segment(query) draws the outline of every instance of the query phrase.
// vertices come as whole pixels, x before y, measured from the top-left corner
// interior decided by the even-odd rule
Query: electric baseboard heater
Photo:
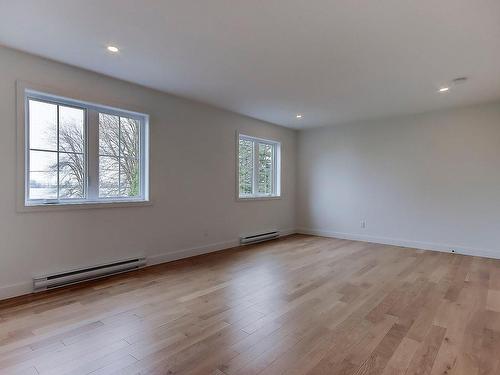
[[[99,265],[68,271],[35,277],[33,279],[33,288],[34,292],[51,289],[86,281],[108,276],[133,270],[146,266],[146,257],[139,257],[137,258],[122,260],[116,262]]]
[[[244,245],[254,243],[261,242],[269,240],[278,238],[279,236],[279,232],[277,231],[270,231],[272,232],[267,232],[248,236],[242,237],[240,237],[240,244]]]

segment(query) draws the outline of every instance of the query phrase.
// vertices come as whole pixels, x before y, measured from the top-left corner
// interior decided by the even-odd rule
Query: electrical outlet
[[[366,228],[366,220],[361,220],[360,225],[361,228],[364,229]]]

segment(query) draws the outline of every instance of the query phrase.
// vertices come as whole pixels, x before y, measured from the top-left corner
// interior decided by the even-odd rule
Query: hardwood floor
[[[500,261],[342,240],[297,235],[280,240],[171,263],[73,288],[0,303],[0,374],[244,374],[382,374],[443,374],[480,375],[500,373]]]

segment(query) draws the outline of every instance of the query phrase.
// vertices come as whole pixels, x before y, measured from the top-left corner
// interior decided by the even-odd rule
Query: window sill
[[[17,211],[23,213],[30,212],[63,211],[72,210],[88,209],[105,208],[136,207],[151,206],[153,201],[142,201],[117,201],[101,202],[69,203],[70,202],[51,204],[31,204],[33,205],[26,204],[19,208]]]
[[[280,196],[259,196],[237,197],[236,200],[239,201],[243,202],[244,201],[257,201],[274,200],[278,200],[282,199],[282,198],[281,194]]]

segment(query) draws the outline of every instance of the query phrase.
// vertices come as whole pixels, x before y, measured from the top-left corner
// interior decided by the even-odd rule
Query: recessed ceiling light
[[[449,91],[449,87],[443,87],[439,89],[439,92],[445,92]]]
[[[464,77],[459,77],[452,80],[452,83],[455,84],[460,84],[465,83],[468,79],[468,77],[462,76]]]
[[[301,119],[303,117],[302,114],[297,114],[296,117],[297,119]]]
[[[115,53],[119,52],[119,48],[115,46],[109,45],[108,47],[107,45],[107,50],[113,53]]]

